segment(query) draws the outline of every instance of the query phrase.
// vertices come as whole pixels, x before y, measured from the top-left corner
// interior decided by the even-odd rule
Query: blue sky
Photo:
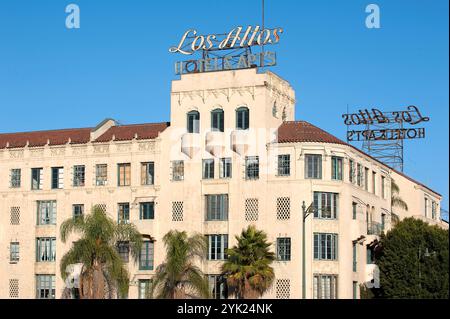
[[[0,123],[0,132],[8,132],[75,127],[94,126],[105,117],[112,117],[125,123],[169,121],[170,80],[174,79],[173,64],[180,57],[169,53],[167,48],[177,44],[183,32],[189,28],[196,28],[201,33],[222,33],[238,25],[255,25],[261,22],[261,0],[226,0],[154,1],[142,0],[116,1],[96,0],[1,0],[0,5]],[[432,120],[426,124],[428,139],[405,142],[405,172],[444,195],[443,207],[448,209],[449,99],[449,83],[448,0],[389,0],[385,1],[337,0],[296,1],[292,0],[266,0],[266,25],[286,29],[277,48],[278,66],[272,70],[289,81],[296,90],[298,100],[296,118],[309,121],[343,139],[346,133],[341,117],[348,105],[355,110],[361,107],[378,107],[385,110],[402,109],[409,105],[417,105]],[[65,29],[65,7],[71,3],[79,5],[81,12],[81,28],[76,30]],[[365,7],[372,2],[381,7],[381,29],[366,29],[365,24]]]

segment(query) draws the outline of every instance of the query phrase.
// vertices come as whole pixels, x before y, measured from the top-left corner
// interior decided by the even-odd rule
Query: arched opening
[[[236,110],[236,129],[239,130],[245,130],[249,129],[249,109],[246,107],[241,107]]]
[[[192,111],[187,114],[187,129],[188,133],[199,133],[200,131],[200,113],[197,111]]]
[[[223,132],[224,132],[224,111],[221,109],[216,109],[211,112],[211,127],[212,131]]]

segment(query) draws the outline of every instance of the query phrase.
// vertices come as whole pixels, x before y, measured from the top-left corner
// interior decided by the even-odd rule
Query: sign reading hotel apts
[[[413,127],[420,123],[430,121],[429,117],[424,117],[416,106],[410,106],[406,109],[408,110],[383,113],[378,109],[367,110],[369,109],[360,110],[356,113],[343,115],[344,122],[348,127],[355,126],[366,126],[366,130],[360,130],[352,129],[348,130],[347,137],[347,142],[364,141],[383,141],[413,139],[425,138],[426,133],[425,128],[421,128]],[[379,129],[374,127],[379,125],[381,126],[385,125],[386,127],[390,124],[398,124],[398,128],[385,128]]]
[[[187,30],[183,35],[178,45],[170,48],[168,52],[177,53],[188,56],[200,52],[202,53],[202,58],[176,62],[175,65],[175,71],[176,75],[193,73],[219,71],[251,68],[258,67],[268,67],[276,65],[276,56],[275,52],[262,50],[261,52],[255,53],[251,52],[250,48],[255,47],[262,47],[279,43],[283,29],[279,28],[271,29],[263,29],[259,26],[249,26],[245,29],[242,27],[236,27],[226,34],[219,34],[199,35],[197,30],[191,29]]]

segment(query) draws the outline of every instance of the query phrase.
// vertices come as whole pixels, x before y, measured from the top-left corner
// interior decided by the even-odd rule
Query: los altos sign
[[[190,29],[185,32],[176,46],[169,48],[169,52],[185,55],[192,55],[198,52],[202,52],[202,58],[176,62],[175,65],[175,72],[177,75],[182,74],[228,70],[240,69],[256,67],[267,67],[276,65],[276,53],[271,51],[251,52],[250,48],[260,46],[260,47],[279,43],[283,29],[279,28],[269,29],[264,29],[257,25],[244,28],[240,26],[233,29],[229,32],[225,34],[219,34],[199,35],[196,29]]]
[[[427,122],[431,119],[422,115],[417,106],[410,106],[404,111],[387,112],[383,113],[378,109],[367,110],[369,109],[360,110],[356,113],[343,115],[344,122],[348,127],[364,125],[369,128],[365,130],[356,130],[354,129],[348,130],[347,139],[349,142],[360,141],[395,140],[414,139],[425,138],[426,133],[425,128],[412,127],[423,122]],[[381,125],[379,126],[398,123],[398,128],[373,129],[374,126]]]

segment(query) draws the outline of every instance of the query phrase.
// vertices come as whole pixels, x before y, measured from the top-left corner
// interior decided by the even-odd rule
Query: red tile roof
[[[107,142],[112,141],[113,137],[117,141],[125,141],[132,140],[136,134],[138,140],[150,139],[154,139],[158,137],[159,133],[165,130],[171,123],[151,123],[147,124],[126,125],[122,126],[113,126],[102,135],[93,142]]]
[[[309,123],[305,121],[288,121],[290,122],[285,122],[279,127],[278,132],[277,143],[284,143],[307,142],[327,143],[344,145],[348,146],[392,170],[398,174],[414,183],[423,187],[441,197],[442,195],[436,192],[430,188],[399,171],[381,162],[363,151],[352,145]]]

